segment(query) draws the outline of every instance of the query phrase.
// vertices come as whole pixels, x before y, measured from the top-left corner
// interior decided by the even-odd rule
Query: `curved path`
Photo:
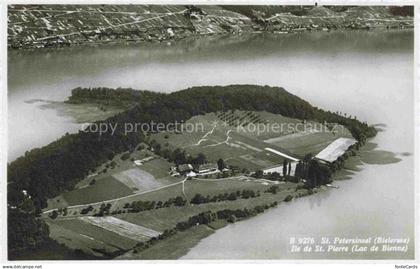
[[[170,184],[156,188],[156,189],[149,190],[137,193],[132,194],[125,196],[108,200],[101,201],[97,202],[83,204],[73,205],[66,207],[68,209],[82,208],[90,206],[100,205],[103,203],[110,203],[120,201],[129,198],[143,195],[144,194],[149,193],[167,188],[181,184],[182,184],[182,191],[185,197],[187,198],[186,194],[185,193],[185,181],[186,183],[188,176],[181,181]],[[225,178],[215,179],[205,179],[195,178],[196,180],[201,181],[206,181],[210,182],[213,181],[217,181],[233,179],[243,179],[248,177],[241,175],[239,176],[229,177]],[[47,210],[42,212],[42,214],[47,214],[55,210],[58,210],[58,208],[54,208],[54,209]]]

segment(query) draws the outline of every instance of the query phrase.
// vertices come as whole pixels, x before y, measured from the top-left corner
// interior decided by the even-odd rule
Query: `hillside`
[[[8,48],[34,48],[71,46],[81,44],[91,44],[106,43],[115,41],[134,42],[160,42],[186,38],[191,36],[221,34],[234,34],[260,32],[277,32],[286,33],[315,30],[349,29],[402,28],[413,27],[413,16],[403,8],[377,7],[350,7],[342,10],[335,8],[304,6],[192,6],[158,5],[15,5],[9,5],[8,10]]]

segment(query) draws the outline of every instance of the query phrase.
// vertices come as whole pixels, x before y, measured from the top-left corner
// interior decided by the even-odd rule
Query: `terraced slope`
[[[170,5],[9,5],[8,10],[8,46],[12,48],[33,48],[71,46],[79,44],[105,43],[115,41],[160,41],[180,39],[195,35],[228,34],[236,34],[244,32],[281,32],[286,33],[310,30],[351,29],[369,29],[378,27],[389,28],[400,28],[413,27],[413,17],[405,17],[392,15],[389,7],[370,7],[366,6],[358,7],[351,7],[342,11],[336,11],[326,7],[303,7],[301,11],[293,14],[288,11],[277,6],[256,7],[248,6],[192,6]]]

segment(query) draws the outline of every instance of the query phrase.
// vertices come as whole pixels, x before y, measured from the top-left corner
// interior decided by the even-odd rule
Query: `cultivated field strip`
[[[113,175],[113,177],[131,189],[137,191],[145,191],[155,189],[164,185],[157,181],[154,176],[147,172],[137,168],[132,168],[134,169],[129,169],[119,173]]]
[[[126,221],[110,216],[104,217],[81,217],[80,219],[88,223],[102,228],[120,235],[140,242],[148,240],[150,238],[155,237],[160,235],[160,233],[156,231],[142,226],[136,225]]]
[[[329,162],[334,162],[338,157],[342,156],[349,147],[357,142],[355,139],[346,138],[340,137],[342,138],[339,138],[334,141],[319,153],[315,157],[315,158]]]
[[[124,249],[130,249],[139,242],[133,238],[129,238],[84,221],[78,218],[59,220],[52,221],[48,221],[50,232],[50,236],[59,242],[67,245],[72,248],[79,248],[90,252],[95,249],[105,249],[108,253]]]
[[[284,135],[277,137],[272,138],[264,140],[264,142],[271,144],[275,144],[282,141],[295,138],[307,136],[313,135],[315,133],[320,131],[311,130],[310,131],[300,132],[296,132]]]

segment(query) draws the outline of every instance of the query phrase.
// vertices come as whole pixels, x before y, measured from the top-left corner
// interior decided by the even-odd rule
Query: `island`
[[[103,112],[115,111],[110,117],[87,124],[77,133],[67,134],[44,147],[31,150],[8,165],[8,219],[9,259],[47,258],[52,259],[175,259],[182,256],[203,238],[226,225],[253,217],[283,203],[333,187],[333,181],[346,176],[345,165],[355,165],[358,155],[375,147],[367,141],[378,133],[375,127],[350,115],[321,109],[279,87],[253,85],[196,86],[167,94],[144,90],[100,88],[75,88],[64,106],[95,106]]]

